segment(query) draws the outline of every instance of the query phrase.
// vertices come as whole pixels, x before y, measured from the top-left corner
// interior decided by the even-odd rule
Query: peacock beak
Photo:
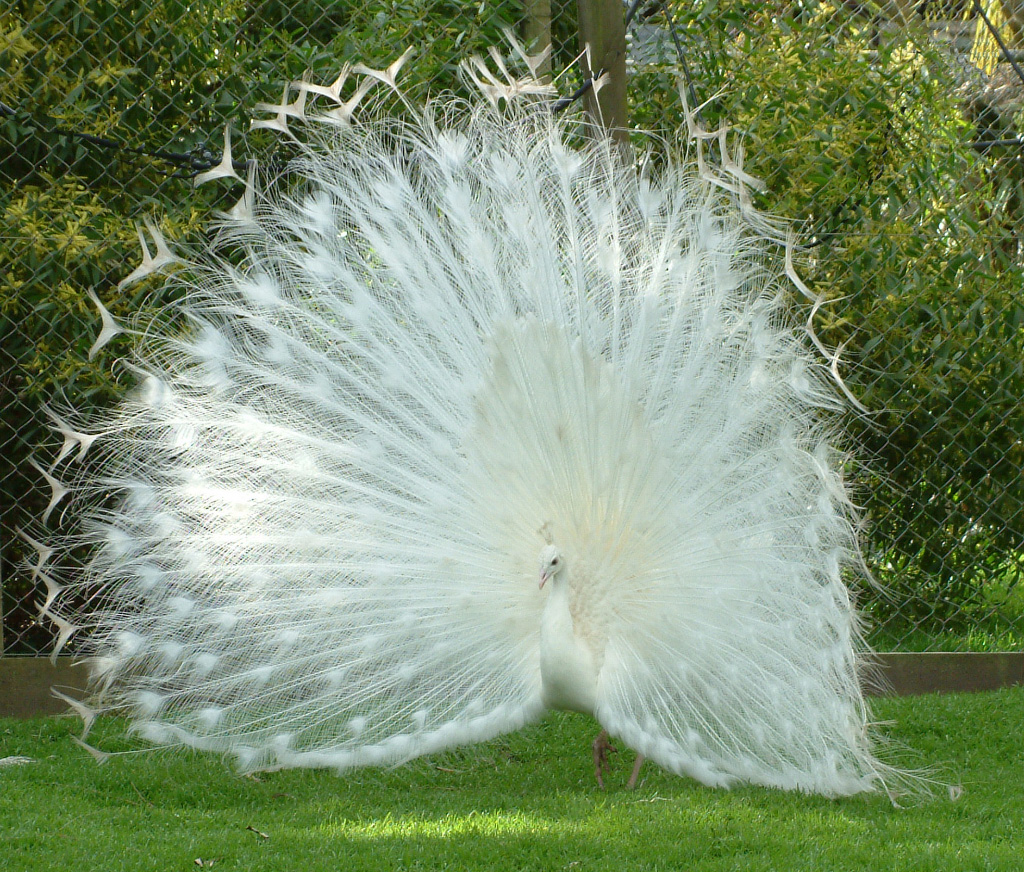
[[[539,589],[543,589],[544,585],[548,580],[550,576],[549,571],[545,569],[541,571],[539,578]]]

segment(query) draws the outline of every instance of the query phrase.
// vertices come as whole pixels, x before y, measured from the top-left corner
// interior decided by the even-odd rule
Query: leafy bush
[[[851,424],[868,458],[854,474],[869,518],[867,558],[887,593],[865,589],[864,602],[894,639],[916,626],[933,633],[988,623],[997,632],[1019,616],[1024,532],[1024,403],[1024,269],[1020,247],[1024,164],[1017,153],[975,150],[972,141],[992,120],[943,47],[911,27],[893,26],[883,5],[740,0],[672,4],[706,128],[725,122],[743,132],[748,168],[767,182],[760,208],[795,220],[807,247],[800,267],[807,282],[832,301],[816,318],[818,334],[843,352],[844,378],[873,414]],[[282,82],[305,74],[327,79],[346,59],[384,66],[411,44],[419,51],[406,77],[415,96],[457,86],[457,62],[495,43],[522,14],[522,4],[503,0],[480,5],[475,17],[464,4],[418,0],[365,4],[316,0],[146,0],[138,6],[101,0],[18,0],[0,21],[0,100],[16,112],[0,116],[0,334],[0,366],[5,412],[0,425],[0,487],[9,498],[0,521],[9,628],[29,647],[43,648],[46,634],[31,628],[28,579],[13,574],[23,549],[14,532],[39,515],[49,495],[25,458],[47,439],[40,405],[65,391],[78,402],[107,403],[123,389],[110,377],[112,359],[129,351],[125,338],[86,360],[97,327],[89,287],[121,318],[160,301],[148,283],[119,293],[116,282],[139,259],[134,220],[151,213],[172,238],[197,239],[206,214],[231,191],[211,184],[195,192],[176,165],[98,146],[57,132],[75,130],[151,152],[215,155],[227,120],[240,130],[253,103],[278,99]],[[638,129],[673,132],[683,127],[675,58],[667,52],[668,65],[637,69],[630,87],[632,119]],[[575,58],[574,2],[552,3],[556,72]],[[651,3],[640,16],[654,25],[665,20]],[[257,135],[248,144],[266,159]]]
[[[1019,230],[1023,226],[1020,153],[980,153],[974,147],[969,78],[958,88],[949,50],[909,25],[898,25],[864,3],[859,18],[848,5],[723,2],[699,8],[675,3],[699,99],[715,98],[702,110],[705,127],[730,124],[743,134],[748,168],[768,184],[758,203],[765,211],[794,219],[806,247],[801,264],[804,279],[833,303],[819,311],[816,331],[833,347],[843,347],[843,378],[872,414],[852,422],[856,441],[868,454],[854,477],[868,518],[867,557],[886,594],[867,588],[863,602],[893,637],[920,626],[934,635],[996,619],[993,627],[1020,620],[1021,545],[1024,540],[1024,370],[1024,272]],[[631,88],[640,127],[668,117],[681,124],[666,71],[648,73],[651,84]]]
[[[333,77],[347,60],[385,67],[412,44],[420,55],[406,70],[405,84],[416,95],[457,86],[458,60],[502,41],[502,28],[512,26],[521,8],[514,2],[487,3],[475,16],[461,3],[418,0],[371,4],[345,2],[257,0],[144,0],[139,4],[89,0],[22,0],[7,5],[0,27],[0,102],[13,111],[0,113],[0,277],[0,375],[5,413],[0,424],[0,489],[5,495],[0,526],[7,649],[42,650],[48,634],[34,625],[33,589],[28,575],[19,573],[27,549],[15,531],[31,528],[49,499],[44,482],[26,460],[52,442],[42,406],[66,393],[77,405],[110,403],[126,387],[113,381],[111,362],[130,351],[130,340],[120,336],[91,361],[87,357],[99,320],[87,293],[92,288],[115,316],[129,321],[160,304],[157,281],[119,291],[116,284],[140,259],[134,221],[152,214],[169,238],[196,242],[213,207],[239,193],[212,185],[193,190],[187,162],[143,156],[140,152],[218,160],[225,123],[243,130],[256,101],[278,101],[283,82],[296,80],[312,69],[317,79]],[[248,136],[246,147],[266,162],[271,137]],[[89,142],[67,131],[94,136]]]

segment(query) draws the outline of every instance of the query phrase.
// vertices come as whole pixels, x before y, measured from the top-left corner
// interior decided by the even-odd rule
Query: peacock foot
[[[600,789],[604,789],[603,774],[607,766],[607,757],[609,753],[617,753],[617,750],[610,741],[607,731],[602,730],[595,739],[592,746],[596,779]]]

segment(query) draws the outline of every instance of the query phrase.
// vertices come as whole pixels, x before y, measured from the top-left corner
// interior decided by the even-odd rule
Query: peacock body
[[[554,707],[587,712],[615,737],[670,771],[723,787],[738,780],[833,795],[876,789],[886,770],[874,757],[858,675],[863,648],[843,574],[856,555],[854,521],[828,419],[838,402],[822,366],[794,328],[765,243],[718,183],[676,163],[654,170],[628,164],[606,137],[578,138],[576,122],[555,116],[543,105],[431,104],[403,122],[354,118],[339,92],[302,86],[300,101],[277,108],[293,130],[308,91],[335,100],[326,134],[311,117],[287,188],[251,189],[224,222],[222,254],[210,254],[170,278],[182,291],[169,325],[140,330],[137,390],[86,437],[57,420],[81,458],[69,493],[91,508],[81,530],[96,552],[84,572],[52,582],[46,609],[67,637],[85,622],[70,603],[90,597],[84,653],[92,660],[96,710],[127,709],[139,734],[154,742],[227,752],[241,769],[386,765],[520,728]],[[361,91],[391,75],[365,70]],[[159,239],[155,269],[174,261]]]

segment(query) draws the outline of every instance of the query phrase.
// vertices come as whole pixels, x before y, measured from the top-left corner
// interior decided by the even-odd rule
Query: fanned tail
[[[515,729],[543,713],[538,632],[546,595],[537,586],[537,555],[552,535],[572,568],[572,622],[598,669],[596,716],[607,729],[670,770],[723,786],[738,779],[835,795],[875,788],[884,769],[873,757],[856,669],[864,648],[841,576],[857,554],[853,520],[826,414],[837,407],[825,364],[814,359],[793,329],[763,242],[717,182],[671,164],[658,175],[627,166],[606,136],[572,147],[576,124],[539,105],[498,105],[531,87],[492,77],[483,82],[490,104],[436,101],[404,121],[356,118],[355,106],[377,83],[394,89],[398,62],[386,71],[352,68],[362,78],[349,99],[341,96],[348,70],[331,87],[305,86],[265,124],[286,131],[307,115],[306,98],[331,99],[327,129],[311,128],[285,187],[248,191],[224,219],[221,249],[173,275],[181,296],[171,323],[139,331],[138,390],[89,435],[63,424],[65,456],[89,454],[70,492],[91,510],[77,540],[96,549],[83,573],[52,584],[45,608],[69,638],[81,623],[75,605],[87,597],[97,709],[127,709],[144,737],[230,753],[244,770],[270,766],[355,766],[393,762]],[[145,253],[144,272],[168,269],[176,260],[151,226],[157,254]],[[120,330],[99,301],[106,341]],[[58,503],[64,486],[48,472]]]

